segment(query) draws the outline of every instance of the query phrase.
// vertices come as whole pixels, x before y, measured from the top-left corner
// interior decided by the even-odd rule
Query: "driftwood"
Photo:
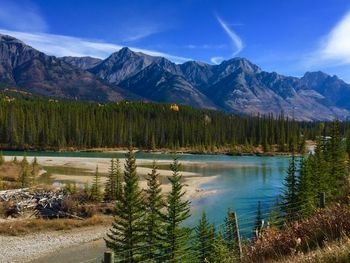
[[[41,218],[72,218],[79,219],[83,220],[84,218],[63,211],[63,203],[65,196],[64,190],[52,191],[54,190],[33,190],[31,191],[27,188],[23,188],[21,189],[16,189],[12,190],[0,191],[0,201],[6,202],[10,202],[11,204],[8,209],[8,214],[13,215],[18,215],[22,214],[26,211],[34,210],[34,213],[31,215]]]

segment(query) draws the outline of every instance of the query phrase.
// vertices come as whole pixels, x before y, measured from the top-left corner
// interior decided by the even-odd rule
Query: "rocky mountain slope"
[[[18,40],[10,36],[0,35],[0,83],[10,86],[14,86],[32,92],[44,95],[68,98],[73,99],[105,101],[117,100],[121,100],[128,97],[128,92],[116,87],[109,85],[91,73],[81,69],[53,56],[48,56],[43,53],[38,51]]]
[[[73,65],[77,67],[85,70],[94,67],[102,61],[101,59],[87,56],[83,57],[77,57],[68,56],[60,58],[63,60],[63,61],[69,64]]]
[[[140,99],[148,101],[171,102],[199,107],[224,110],[241,114],[278,114],[283,111],[285,115],[301,120],[330,120],[335,118],[346,119],[350,117],[350,85],[335,76],[331,76],[321,72],[307,72],[302,78],[288,77],[272,72],[266,72],[246,59],[242,58],[234,58],[223,62],[219,65],[210,65],[202,62],[192,61],[181,64],[176,64],[162,57],[156,57],[133,51],[128,48],[124,48],[112,54],[104,60],[88,57],[77,58],[73,57],[58,58],[46,55],[9,36],[0,36],[0,83],[19,87],[36,93],[53,96],[99,101],[112,101],[126,99]]]

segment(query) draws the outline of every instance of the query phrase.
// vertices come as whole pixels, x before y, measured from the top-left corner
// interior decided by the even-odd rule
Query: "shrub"
[[[263,232],[260,238],[254,241],[251,245],[246,247],[246,256],[245,260],[248,262],[265,262],[266,260],[278,258],[282,256],[297,254],[299,252],[305,252],[317,247],[322,247],[325,242],[339,239],[350,234],[350,210],[348,206],[335,205],[334,207],[317,211],[315,215],[308,219],[291,225],[282,230],[270,229]]]

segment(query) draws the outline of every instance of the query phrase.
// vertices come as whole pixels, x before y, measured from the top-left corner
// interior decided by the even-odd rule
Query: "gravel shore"
[[[47,254],[63,249],[101,239],[105,236],[108,228],[104,226],[98,227],[89,227],[76,229],[68,231],[59,231],[39,233],[22,236],[0,236],[0,262],[4,263],[17,262],[34,262],[33,260]]]

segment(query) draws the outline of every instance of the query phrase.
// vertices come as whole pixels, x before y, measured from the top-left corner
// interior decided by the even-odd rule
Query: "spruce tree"
[[[298,214],[304,217],[310,215],[313,210],[315,207],[315,196],[318,190],[313,188],[312,175],[313,170],[312,169],[311,162],[313,157],[310,157],[306,159],[301,159],[300,164],[300,177],[298,183],[298,189],[297,193],[298,197],[298,203],[296,207],[298,207]]]
[[[116,185],[116,200],[120,200],[122,195],[123,190],[122,183],[122,173],[121,168],[120,161],[118,158],[115,163],[115,169],[116,175],[115,173]]]
[[[20,186],[21,188],[25,188],[29,186],[30,186],[30,176],[28,170],[28,166],[24,166],[21,170],[19,180]]]
[[[298,212],[295,206],[296,206],[298,200],[297,196],[298,190],[298,186],[297,169],[296,164],[295,155],[293,154],[291,159],[290,160],[286,178],[285,177],[284,183],[285,189],[283,195],[283,208],[285,215],[286,222],[287,221],[291,221],[296,219],[296,216]]]
[[[305,135],[301,135],[300,138],[298,148],[298,152],[301,154],[305,154],[306,148],[306,137]]]
[[[144,222],[145,228],[145,248],[144,255],[145,259],[151,260],[156,257],[159,258],[159,255],[164,244],[164,236],[165,232],[164,223],[164,215],[162,211],[165,206],[165,204],[162,198],[161,189],[161,185],[159,181],[159,175],[155,161],[154,161],[152,165],[152,171],[148,174],[147,181],[146,197],[145,206],[145,218]]]
[[[183,190],[183,185],[181,181],[182,176],[179,174],[180,169],[180,165],[176,157],[171,165],[171,169],[173,173],[173,175],[167,179],[169,179],[171,186],[171,190],[167,198],[167,213],[165,217],[166,235],[165,235],[167,243],[165,252],[167,260],[174,262],[181,262],[176,259],[184,252],[187,241],[187,238],[189,234],[189,230],[182,227],[181,225],[190,215],[190,202],[187,200],[183,200],[185,192]]]
[[[110,166],[107,181],[105,185],[104,195],[104,199],[107,201],[117,200],[117,191],[119,190],[117,184],[117,167],[116,167],[114,158],[112,158],[110,162],[111,163]]]
[[[281,227],[283,222],[281,212],[281,206],[278,196],[275,200],[275,202],[269,206],[268,225],[269,227],[273,228],[277,228],[277,229]]]
[[[136,170],[136,162],[134,154],[132,150],[130,150],[127,155],[124,173],[124,179],[123,194],[116,204],[116,212],[112,226],[110,230],[107,234],[106,245],[109,248],[113,249],[119,262],[132,263],[136,262],[140,255],[141,251],[140,252],[141,247],[144,243],[144,234],[143,223],[144,213],[142,193],[139,187],[139,179]]]
[[[339,129],[339,121],[333,121],[331,127],[331,137],[329,141],[326,146],[326,156],[329,166],[329,178],[328,182],[331,187],[331,192],[335,198],[336,197],[344,194],[344,190],[348,184],[347,178],[346,167],[343,148],[341,142],[342,140]]]
[[[213,250],[211,260],[213,261],[209,261],[207,262],[214,263],[231,263],[236,261],[236,258],[232,252],[227,246],[224,238],[222,234],[220,232],[214,240],[213,245]]]
[[[195,229],[195,248],[198,254],[198,262],[201,263],[212,262],[214,251],[215,231],[214,226],[210,225],[207,219],[206,214],[203,210],[202,216],[198,224]]]
[[[29,184],[33,185],[35,184],[36,178],[38,174],[38,165],[39,167],[37,160],[37,159],[35,156],[34,158],[31,165],[32,166],[31,168],[30,177],[30,181],[31,183]]]
[[[28,166],[29,163],[28,162],[26,154],[25,154],[22,159],[21,163],[21,167],[23,168]]]
[[[350,131],[347,132],[346,141],[346,152],[349,157],[350,157]]]
[[[101,189],[100,176],[98,170],[98,166],[96,166],[96,170],[94,175],[94,179],[91,188],[91,199],[95,201],[101,201],[102,196]]]
[[[312,187],[315,193],[321,192],[325,192],[329,197],[331,188],[329,184],[328,165],[326,158],[325,147],[326,149],[326,144],[325,135],[317,137],[317,142],[314,154],[310,155],[308,158],[308,165],[311,172],[311,177]]]

